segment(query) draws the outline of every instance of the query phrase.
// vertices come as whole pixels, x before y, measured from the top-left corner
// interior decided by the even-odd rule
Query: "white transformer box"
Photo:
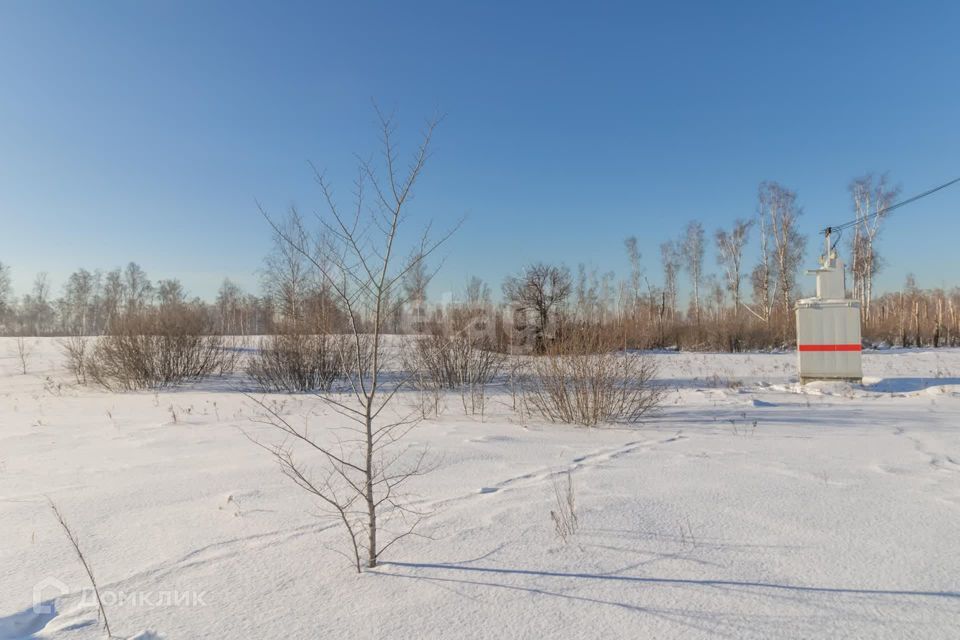
[[[821,261],[821,268],[807,271],[807,275],[816,275],[816,297],[799,300],[796,305],[797,344],[799,365],[799,376],[801,384],[814,380],[840,380],[862,382],[862,352],[859,302],[846,298],[844,265],[830,248],[828,239],[827,254]]]

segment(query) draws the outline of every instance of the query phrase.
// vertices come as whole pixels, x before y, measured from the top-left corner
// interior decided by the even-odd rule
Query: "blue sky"
[[[293,203],[307,212],[322,206],[307,161],[324,168],[346,196],[355,153],[368,154],[377,148],[371,99],[398,113],[402,143],[411,143],[424,118],[438,110],[447,114],[417,196],[415,218],[443,226],[466,214],[465,226],[446,247],[446,262],[431,292],[459,289],[470,274],[485,278],[497,290],[504,275],[533,260],[559,261],[627,273],[622,238],[637,235],[649,274],[658,278],[658,245],[696,218],[710,230],[754,213],[757,184],[768,178],[798,191],[812,267],[819,228],[851,218],[848,181],[867,171],[888,172],[908,196],[960,175],[960,5],[953,3],[469,3],[7,2],[0,6],[0,261],[12,266],[17,292],[23,293],[37,271],[48,271],[57,287],[77,267],[107,269],[137,260],[153,278],[178,277],[193,294],[211,298],[224,275],[253,290],[270,237],[254,201],[278,213]],[[911,270],[925,287],[960,284],[960,186],[903,209],[888,221],[881,247],[888,263],[880,279],[881,288],[896,287]]]

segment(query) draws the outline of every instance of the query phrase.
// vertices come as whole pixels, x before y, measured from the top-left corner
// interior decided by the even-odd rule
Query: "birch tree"
[[[476,276],[471,276],[468,280],[465,290],[465,301],[468,307],[474,309],[489,306],[492,302],[491,291],[489,285],[480,278]]]
[[[150,302],[153,295],[153,286],[143,269],[136,262],[130,262],[125,269],[123,273],[123,290],[125,298],[125,304],[127,312],[136,312],[141,310]]]
[[[215,303],[219,322],[219,331],[225,335],[244,334],[246,329],[245,322],[245,307],[250,307],[249,303],[245,304],[243,290],[228,278],[225,278],[219,289]]]
[[[110,271],[106,274],[104,283],[101,315],[104,319],[107,326],[117,317],[120,312],[125,296],[123,278],[120,269],[115,269]]]
[[[724,270],[724,277],[726,289],[733,297],[734,313],[735,318],[740,313],[743,251],[749,239],[749,232],[753,224],[752,220],[737,219],[730,231],[719,229],[715,232],[715,240],[717,248],[717,262]]]
[[[175,279],[166,279],[158,281],[156,290],[157,292],[157,300],[161,308],[174,308],[183,304],[186,302],[186,293],[180,281]]]
[[[402,283],[403,291],[409,303],[411,313],[413,317],[412,324],[413,330],[418,333],[423,330],[426,318],[425,304],[427,299],[427,289],[432,275],[428,270],[425,261],[411,258],[409,260],[411,266],[404,276]],[[401,312],[399,307],[397,313]]]
[[[50,286],[47,273],[43,272],[36,275],[31,292],[23,297],[22,308],[24,316],[23,320],[24,328],[29,335],[38,336],[43,335],[51,330],[55,317],[55,313],[50,300]]]
[[[803,212],[796,202],[796,193],[775,182],[762,182],[759,189],[759,215],[767,222],[762,228],[763,242],[768,243],[776,277],[776,295],[771,298],[772,304],[779,304],[785,320],[789,323],[796,282],[796,274],[803,256],[805,245],[805,239],[797,229],[798,218]]]
[[[313,266],[311,262],[318,260],[318,254],[301,217],[297,210],[293,207],[283,220],[274,221],[276,231],[271,251],[265,259],[262,273],[262,285],[267,294],[273,298],[276,307],[284,319],[297,323],[304,320],[306,302],[311,286]]]
[[[865,322],[871,319],[871,302],[873,298],[873,279],[881,265],[881,260],[876,249],[875,242],[880,232],[888,208],[899,196],[900,188],[889,186],[887,175],[883,174],[878,177],[871,173],[852,180],[849,186],[856,222],[850,242],[850,268],[853,278],[853,289],[854,297],[860,300],[862,312]]]
[[[677,306],[678,294],[678,278],[681,266],[680,255],[675,243],[671,240],[660,244],[661,260],[663,273],[665,306],[667,310],[667,314],[671,320],[674,318]]]
[[[6,320],[12,312],[13,299],[9,267],[0,261],[0,329],[4,328]]]
[[[774,268],[772,259],[769,226],[766,216],[762,210],[758,209],[757,219],[759,235],[759,256],[758,261],[751,273],[751,280],[754,309],[747,307],[757,318],[769,325],[771,320],[773,303],[775,295],[775,287]]]
[[[624,243],[630,265],[629,296],[629,302],[632,308],[633,315],[637,314],[642,295],[641,288],[644,272],[641,262],[641,254],[638,248],[637,238],[633,235],[625,239]]]
[[[95,314],[95,298],[99,284],[99,274],[94,274],[85,269],[80,269],[70,275],[64,287],[63,303],[61,307],[61,322],[66,332],[72,335],[88,335],[94,327],[95,323],[92,318]]]
[[[703,264],[705,248],[705,236],[702,224],[696,221],[692,221],[686,227],[681,244],[681,251],[686,269],[690,278],[693,291],[693,303],[697,327],[701,322],[701,286],[703,279]]]

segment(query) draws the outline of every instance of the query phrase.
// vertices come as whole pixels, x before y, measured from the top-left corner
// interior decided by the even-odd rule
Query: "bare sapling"
[[[22,375],[26,375],[28,371],[28,366],[33,353],[34,344],[28,341],[26,337],[22,336],[17,336],[15,340],[15,347],[17,356],[20,362]]]
[[[79,545],[78,537],[73,532],[68,525],[65,519],[54,502],[48,498],[49,505],[53,513],[69,540],[77,557],[84,569],[91,584],[96,600],[98,608],[98,617],[103,623],[106,634],[108,639],[113,638],[106,613],[97,583],[89,564]]]
[[[403,439],[423,418],[416,409],[406,413],[395,409],[397,393],[410,381],[410,374],[397,372],[391,358],[394,353],[383,337],[405,300],[403,280],[452,235],[452,230],[436,241],[429,238],[429,226],[418,236],[406,260],[400,258],[401,229],[407,220],[413,190],[429,156],[430,141],[439,119],[428,122],[417,149],[405,170],[401,168],[395,146],[393,121],[377,110],[381,146],[381,164],[361,160],[351,210],[342,210],[325,175],[315,170],[328,215],[318,217],[320,232],[312,233],[301,224],[291,233],[261,209],[278,238],[307,261],[344,314],[349,344],[344,350],[344,376],[347,393],[315,393],[316,397],[349,422],[345,438],[342,429],[313,428],[309,421],[297,424],[266,403],[255,400],[263,411],[260,421],[276,430],[279,442],[249,436],[272,455],[293,483],[316,498],[321,507],[341,523],[349,541],[347,556],[358,572],[365,566],[376,567],[382,554],[398,541],[414,534],[425,513],[412,507],[405,494],[411,481],[427,471],[425,450],[404,446]]]

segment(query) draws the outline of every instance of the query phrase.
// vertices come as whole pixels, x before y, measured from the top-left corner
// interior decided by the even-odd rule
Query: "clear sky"
[[[308,211],[321,205],[307,162],[311,159],[348,193],[355,153],[366,155],[377,148],[371,99],[396,112],[407,143],[425,118],[438,109],[447,114],[416,201],[416,216],[442,226],[465,214],[468,222],[446,248],[447,261],[431,293],[460,288],[469,275],[482,276],[498,291],[503,275],[533,260],[579,262],[626,275],[623,237],[637,235],[649,274],[659,277],[657,245],[697,217],[709,230],[754,213],[758,182],[774,179],[799,192],[812,267],[820,228],[850,219],[849,180],[867,171],[888,172],[908,196],[960,175],[960,3],[892,2],[519,3],[443,2],[53,2],[5,0],[0,8],[0,260],[12,266],[17,293],[24,293],[36,271],[49,271],[58,292],[65,276],[78,267],[109,269],[135,259],[152,278],[179,277],[191,293],[211,298],[224,275],[253,290],[270,237],[254,201],[278,213],[293,203]],[[923,286],[960,285],[960,185],[902,210],[889,219],[880,248],[888,261],[879,284],[894,288],[912,270]]]

